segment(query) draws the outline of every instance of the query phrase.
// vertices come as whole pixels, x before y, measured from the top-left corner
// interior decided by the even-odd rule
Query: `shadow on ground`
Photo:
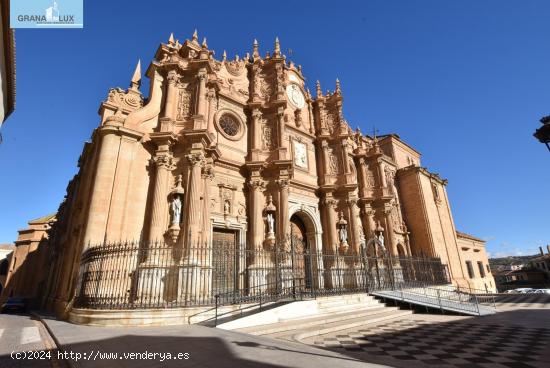
[[[360,327],[355,331],[341,331],[329,336],[319,336],[308,341],[320,347],[371,363],[383,364],[401,368],[440,367],[466,367],[470,368],[483,367],[524,368],[547,367],[550,360],[550,309],[520,309],[512,311],[503,311],[491,316],[477,317],[438,316],[426,314],[415,314],[408,318],[390,321],[377,325]],[[436,321],[445,318],[451,321]]]

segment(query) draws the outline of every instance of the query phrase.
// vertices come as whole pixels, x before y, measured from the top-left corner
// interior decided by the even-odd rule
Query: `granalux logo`
[[[11,28],[83,28],[83,0],[17,0],[10,3],[10,24]]]

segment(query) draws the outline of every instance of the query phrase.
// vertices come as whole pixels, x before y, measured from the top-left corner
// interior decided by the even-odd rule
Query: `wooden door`
[[[214,228],[212,242],[212,295],[223,294],[234,291],[236,284],[236,258],[237,232],[233,230],[222,229]]]

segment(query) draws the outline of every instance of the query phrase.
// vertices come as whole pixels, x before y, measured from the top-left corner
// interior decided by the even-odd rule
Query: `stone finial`
[[[341,94],[341,88],[339,79],[338,78],[336,79],[335,94]]]
[[[169,37],[168,43],[171,45],[174,45],[175,43],[175,41],[173,33],[171,33]]]
[[[320,82],[318,79],[316,82],[316,90],[317,98],[319,98],[323,97],[323,95]]]
[[[195,29],[193,34],[192,37],[192,41],[195,41],[193,42],[198,43],[198,33],[197,29]]]
[[[253,59],[255,60],[260,57],[259,50],[259,44],[257,40],[258,39],[254,39],[253,44]]]
[[[136,90],[138,90],[141,84],[141,63],[139,59],[131,80],[131,89]]]
[[[225,50],[224,49],[222,56],[222,61],[226,61],[227,59],[227,54]]]
[[[275,46],[273,56],[276,57],[280,57],[281,55],[280,43],[278,37],[276,37],[275,42]]]
[[[312,96],[311,92],[309,88],[306,89],[307,96],[310,100],[312,97]]]
[[[202,48],[206,49],[208,48],[206,36],[205,38],[204,36],[203,40],[202,45],[201,43]]]

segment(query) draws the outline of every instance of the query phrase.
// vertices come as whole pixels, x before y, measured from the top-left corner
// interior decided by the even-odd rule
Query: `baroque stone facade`
[[[448,267],[453,283],[468,286],[445,188],[446,181],[422,168],[419,153],[394,134],[377,137],[352,130],[343,115],[343,94],[338,79],[334,91],[323,93],[318,81],[314,95],[307,89],[301,67],[286,59],[277,39],[273,51],[260,56],[258,41],[254,41],[251,54],[241,57],[215,59],[205,40],[200,43],[196,32],[182,43],[172,37],[158,48],[146,74],[150,80],[150,94],[145,98],[140,90],[141,72],[139,63],[128,89],[111,89],[99,110],[101,121],[90,142],[86,143],[79,161],[79,171],[69,185],[66,198],[59,210],[54,235],[47,303],[61,314],[70,310],[78,280],[80,256],[85,249],[98,243],[140,239],[165,242],[180,250],[192,244],[208,244],[217,239],[225,239],[250,249],[265,249],[286,244],[289,234],[298,231],[312,252],[358,252],[375,236],[383,241],[385,248],[394,256],[424,255],[441,258]]]

